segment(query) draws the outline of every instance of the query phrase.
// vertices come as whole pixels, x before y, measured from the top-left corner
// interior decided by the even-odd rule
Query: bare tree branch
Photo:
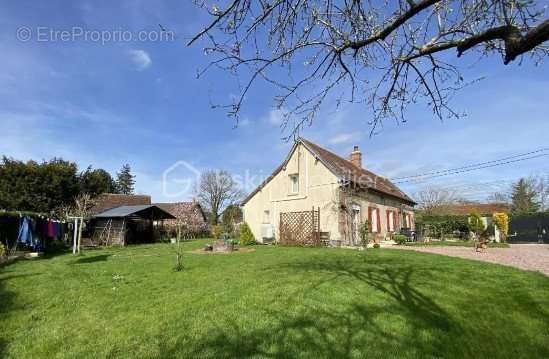
[[[239,92],[230,103],[222,106],[238,120],[244,103],[257,81],[262,80],[272,85],[278,92],[274,99],[277,108],[284,110],[283,129],[293,120],[289,139],[305,124],[310,124],[328,99],[338,106],[345,101],[370,105],[372,110],[372,132],[387,118],[404,121],[407,107],[425,103],[437,118],[458,117],[462,114],[452,109],[450,101],[454,93],[470,83],[465,81],[456,64],[464,53],[478,54],[480,58],[487,56],[501,56],[503,64],[508,64],[527,53],[536,63],[546,58],[549,50],[544,44],[549,38],[549,24],[541,1],[497,0],[402,0],[395,2],[308,0],[228,0],[224,10],[206,4],[206,0],[195,0],[198,6],[205,9],[214,19],[188,42],[189,46],[201,40],[205,43],[204,53],[214,57],[199,76],[213,69],[221,69],[235,76],[239,85]],[[455,61],[449,62],[451,57],[443,54],[455,50]]]
[[[211,170],[202,173],[198,184],[197,193],[197,197],[202,207],[208,210],[211,215],[212,224],[217,224],[221,213],[227,206],[236,203],[242,196],[242,192],[237,183],[230,174],[229,172],[221,170],[217,171]]]

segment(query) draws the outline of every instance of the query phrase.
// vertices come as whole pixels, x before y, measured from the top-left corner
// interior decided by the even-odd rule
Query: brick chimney
[[[350,155],[350,162],[354,164],[356,166],[360,168],[362,168],[362,154],[358,146],[354,146],[354,148]]]

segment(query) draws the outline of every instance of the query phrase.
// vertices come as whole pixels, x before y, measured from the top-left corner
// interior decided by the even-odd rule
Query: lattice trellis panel
[[[321,246],[320,233],[320,211],[313,208],[311,211],[292,212],[280,213],[280,242],[282,245],[305,246]]]

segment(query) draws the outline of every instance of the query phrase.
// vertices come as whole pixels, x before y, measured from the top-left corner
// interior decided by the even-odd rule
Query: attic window
[[[290,194],[297,194],[299,191],[299,175],[297,174],[293,174],[289,176],[290,180]]]

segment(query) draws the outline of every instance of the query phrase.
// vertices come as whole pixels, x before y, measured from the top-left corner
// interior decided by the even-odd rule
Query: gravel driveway
[[[510,248],[489,248],[483,253],[479,253],[475,252],[474,248],[466,247],[434,246],[392,246],[394,248],[446,255],[456,257],[500,264],[519,268],[524,270],[537,271],[549,276],[549,245],[545,244],[512,244]]]

